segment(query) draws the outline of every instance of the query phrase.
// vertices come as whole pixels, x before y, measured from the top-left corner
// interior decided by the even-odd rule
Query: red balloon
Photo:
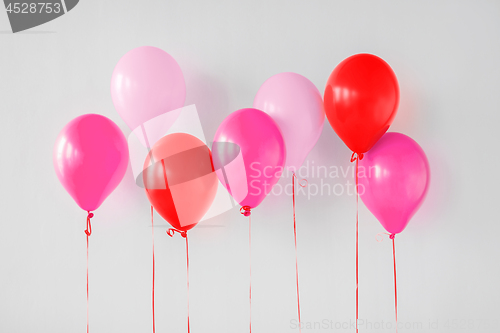
[[[383,59],[371,54],[357,54],[343,60],[334,70],[329,77],[325,90],[324,101],[326,116],[335,132],[354,153],[365,153],[383,136],[390,126],[396,114],[399,103],[399,87],[397,79],[392,69]]]
[[[213,165],[211,151],[202,141],[191,135],[183,133],[174,133],[161,138],[152,148],[145,161],[143,175],[144,184],[149,201],[159,214],[176,229],[183,231],[189,230],[196,225],[209,209],[216,195],[218,184],[218,180]]]

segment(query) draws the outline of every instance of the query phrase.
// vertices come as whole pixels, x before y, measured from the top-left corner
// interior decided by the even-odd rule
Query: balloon
[[[148,46],[142,46],[134,49],[125,54],[116,65],[111,78],[111,94],[114,105],[121,118],[126,122],[129,127],[133,130],[145,122],[167,112],[180,108],[184,106],[186,92],[184,79],[181,69],[173,57],[159,48]]]
[[[145,161],[143,175],[143,179],[147,196],[152,205],[160,215],[176,229],[183,231],[189,230],[197,224],[209,209],[216,195],[218,184],[214,169],[210,150],[202,141],[191,135],[184,133],[174,133],[163,137],[156,142]]]
[[[285,164],[289,170],[294,171],[298,170],[306,157],[317,141],[322,131],[324,121],[325,117],[322,98],[320,93],[313,83],[303,76],[295,73],[288,72],[275,75],[268,79],[264,83],[260,88],[254,100],[253,107],[263,111],[271,116],[278,125],[282,133],[286,146],[286,160]]]
[[[411,138],[402,134],[393,132],[385,134],[370,151],[365,154],[363,159],[359,160],[359,184],[360,196],[365,205],[375,216],[386,230],[392,234],[400,233],[407,225],[409,221],[421,205],[426,195],[429,186],[430,176],[430,170],[427,158],[421,147]]]
[[[270,116],[262,111],[251,108],[245,108],[232,113],[222,122],[215,135],[213,147],[214,164],[218,166],[216,172],[219,179],[236,201],[242,206],[253,208],[257,207],[262,201],[279,179],[283,170],[286,154],[285,145],[282,135],[278,126]],[[238,147],[237,151],[234,147]]]
[[[53,153],[53,162],[56,174],[62,185],[80,207],[86,211],[95,211],[107,197],[118,185],[123,178],[127,168],[129,155],[125,137],[117,125],[109,119],[101,115],[95,114],[85,114],[70,121],[62,130],[57,138]]]
[[[370,54],[356,54],[342,61],[331,74],[326,85],[324,97],[325,112],[330,124],[337,134],[352,151],[359,154],[367,152],[382,136],[389,128],[396,114],[399,102],[399,88],[397,79],[392,69],[385,61],[378,57]]]

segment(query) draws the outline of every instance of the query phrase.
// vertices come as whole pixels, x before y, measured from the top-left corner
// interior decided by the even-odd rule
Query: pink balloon
[[[116,110],[129,127],[133,130],[145,122],[167,112],[180,108],[184,106],[186,92],[184,79],[181,69],[173,57],[159,48],[148,46],[142,46],[134,49],[125,54],[116,65],[112,75],[111,84],[111,95]]]
[[[285,145],[282,135],[278,126],[269,115],[257,109],[247,108],[232,113],[223,121],[216,132],[212,149],[212,157],[218,178],[237,202],[242,206],[257,207],[262,201],[279,179],[282,173],[286,156]]]
[[[62,130],[57,138],[53,153],[53,163],[57,176],[65,189],[82,209],[86,211],[93,211],[97,209],[111,192],[115,189],[122,179],[126,171],[129,157],[127,144],[124,135],[116,124],[106,117],[95,114],[87,114],[78,117],[69,122]]]
[[[303,76],[295,73],[285,72],[273,76],[264,82],[260,88],[254,100],[253,107],[263,111],[270,115],[280,128],[284,138],[287,152],[286,165],[289,170],[295,171],[299,168],[310,151],[313,148],[321,134],[325,117],[322,96],[314,84]]]
[[[364,156],[359,162],[359,190],[361,199],[367,207],[375,216],[386,230],[393,235],[404,230],[410,220],[422,203],[428,190],[430,178],[430,170],[427,158],[421,147],[411,138],[403,134],[391,132],[384,135]]]

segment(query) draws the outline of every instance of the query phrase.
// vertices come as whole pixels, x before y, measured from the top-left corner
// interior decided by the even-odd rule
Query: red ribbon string
[[[169,228],[166,232],[172,238],[175,233],[176,232],[180,234],[184,239],[185,237],[186,247],[186,261],[187,267],[186,265],[187,271],[186,269],[187,275],[187,329],[188,333],[190,333],[190,326],[189,305],[189,254],[188,241],[187,232],[185,231],[181,231],[173,228]]]
[[[166,232],[170,237],[174,237],[173,236],[175,233],[176,232],[180,234],[183,238],[186,238],[187,236],[187,232],[185,231],[178,230],[173,228],[169,228]]]
[[[190,325],[189,306],[189,258],[188,241],[187,232],[184,238],[185,238],[186,243],[186,253],[187,273],[187,321],[188,333],[190,332]]]
[[[359,203],[358,178],[358,161],[362,159],[364,155],[362,154],[353,153],[351,157],[351,162],[356,162],[355,167],[355,176],[356,198],[356,332],[358,332],[358,317],[359,319],[358,312],[358,254],[359,250],[358,243],[358,229],[359,221],[358,217]]]
[[[355,169],[356,175],[356,332],[358,332],[358,317],[359,319],[358,308],[359,304],[358,297],[358,282],[359,284],[358,277],[358,258],[359,248],[358,243],[359,237],[358,233],[359,227],[359,203],[358,182],[358,159],[356,159],[356,171]]]
[[[389,237],[392,241],[393,257],[394,280],[395,298],[395,310],[396,328],[396,332],[398,332],[398,328],[397,326],[398,322],[397,305],[397,286],[396,271],[396,267],[395,246],[395,234],[383,233],[384,234],[389,235]],[[382,242],[383,238],[382,233],[376,234],[376,238],[377,242]]]
[[[249,218],[249,329],[250,333],[251,333],[252,329],[252,306],[251,302],[252,292],[252,268],[251,261],[252,263],[251,256],[251,207],[247,206],[244,206],[240,208],[240,213],[245,216]]]
[[[295,248],[296,270],[296,279],[297,301],[298,310],[299,328],[299,332],[301,332],[301,317],[300,308],[299,285],[298,262],[297,240],[296,225],[295,202],[295,180],[298,179],[295,173],[294,172],[292,176],[293,208],[294,238],[295,244]],[[298,182],[299,186],[303,187],[307,186],[307,180],[301,180],[306,182],[303,185],[299,179]]]
[[[87,250],[86,267],[87,291],[87,333],[89,333],[89,236],[91,235],[92,231],[91,223],[90,219],[95,215],[89,211],[86,212],[88,212],[86,226],[86,230],[84,230],[84,231],[86,235],[86,244]]]
[[[393,251],[393,259],[394,275],[394,279],[395,299],[395,308],[396,328],[396,332],[398,332],[398,317],[397,308],[398,310],[397,301],[397,290],[396,271],[396,266],[395,247],[395,234],[391,234],[390,237],[392,239]]]
[[[154,238],[154,234],[153,213],[153,206],[151,206],[151,215],[152,235],[152,263],[153,267],[152,276],[152,321],[153,319],[152,325],[153,329],[153,333],[155,333],[155,290],[154,292],[155,284],[155,267]]]
[[[252,274],[251,257],[251,217],[252,216],[248,215],[249,219],[249,282],[249,316],[250,320],[249,325],[249,329],[250,333],[251,333],[252,329],[252,307],[251,303],[252,291],[252,281],[251,283],[252,278]]]

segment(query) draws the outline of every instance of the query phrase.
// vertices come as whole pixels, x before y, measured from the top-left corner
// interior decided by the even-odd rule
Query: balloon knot
[[[183,238],[186,238],[187,236],[187,231],[182,231],[174,228],[170,228],[165,232],[171,237],[173,237],[175,233],[176,232],[180,234]]]
[[[250,216],[251,214],[251,207],[249,206],[244,206],[240,208],[240,213],[246,217]]]
[[[94,214],[89,211],[86,212],[88,212],[86,230],[84,230],[84,231],[87,236],[87,237],[91,235],[92,231],[91,223],[90,219],[95,216],[94,215]]]
[[[395,240],[395,234],[393,233],[389,235],[389,238],[393,240],[394,238]]]
[[[362,153],[357,153],[353,152],[351,156],[351,160],[349,161],[353,162],[357,160],[362,160],[364,156],[364,154]]]

